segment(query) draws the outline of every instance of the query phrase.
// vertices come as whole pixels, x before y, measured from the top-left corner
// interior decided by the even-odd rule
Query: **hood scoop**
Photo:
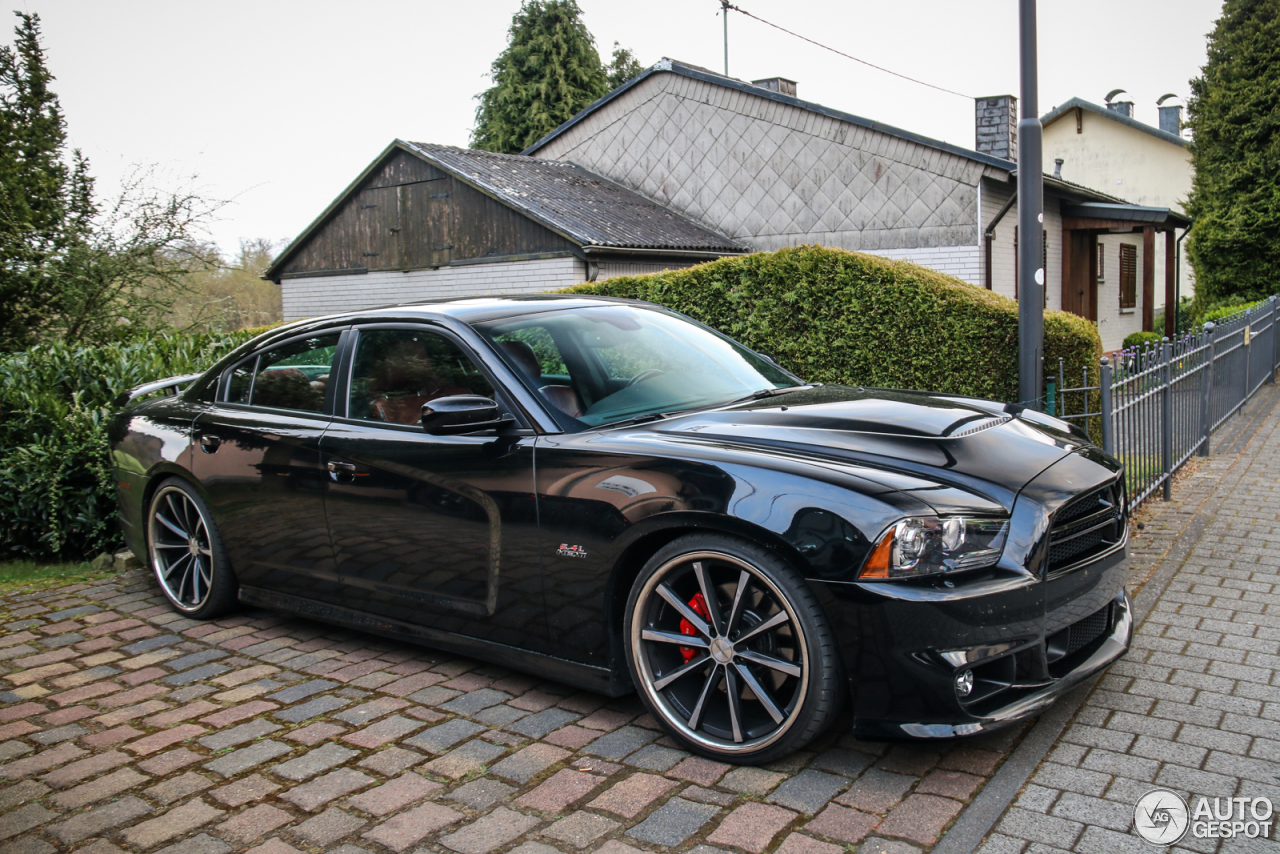
[[[985,430],[1000,426],[1013,420],[1011,415],[1001,417],[993,417],[971,425],[957,432],[950,434],[949,438],[959,438],[975,434]]]

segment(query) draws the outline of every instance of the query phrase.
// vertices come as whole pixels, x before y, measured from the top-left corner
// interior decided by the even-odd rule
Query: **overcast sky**
[[[110,195],[121,175],[137,165],[157,166],[164,182],[195,174],[205,195],[234,200],[211,230],[213,239],[229,250],[242,238],[290,239],[305,227],[393,138],[465,146],[474,120],[475,95],[488,86],[488,66],[505,45],[507,29],[520,0],[347,0],[217,0],[11,0],[11,8],[39,13],[72,144],[88,155],[102,195]],[[729,74],[745,80],[781,75],[798,81],[798,97],[971,148],[974,142],[972,97],[1018,92],[1016,1],[900,0],[894,3],[817,0],[739,0],[738,5],[760,17],[870,62],[971,96],[958,97],[901,80],[810,45],[734,12],[729,12]],[[1220,12],[1221,0],[1164,0],[1160,3],[1055,0],[1040,3],[1040,113],[1076,95],[1098,103],[1115,87],[1129,91],[1139,120],[1156,124],[1156,99],[1169,91],[1186,99],[1189,81],[1205,62],[1205,36]],[[578,0],[603,56],[619,41],[648,66],[664,56],[723,71],[723,26],[718,0]]]

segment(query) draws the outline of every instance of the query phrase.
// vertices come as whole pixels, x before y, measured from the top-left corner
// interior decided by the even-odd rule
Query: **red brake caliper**
[[[694,612],[704,619],[709,621],[711,617],[702,593],[698,592],[687,603]],[[688,621],[682,618],[680,622],[680,632],[685,635],[693,636],[697,633],[695,627]],[[691,661],[697,653],[696,649],[689,647],[680,647],[680,652],[685,662]]]

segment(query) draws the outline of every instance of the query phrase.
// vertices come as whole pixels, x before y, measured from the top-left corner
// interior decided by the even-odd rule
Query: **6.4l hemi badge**
[[[586,558],[588,554],[586,550],[581,545],[570,545],[561,543],[557,551],[557,555],[560,556],[575,558]]]

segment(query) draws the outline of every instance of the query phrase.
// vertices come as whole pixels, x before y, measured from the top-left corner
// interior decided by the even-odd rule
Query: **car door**
[[[422,405],[444,397],[472,394],[495,399],[505,411],[519,417],[471,348],[441,327],[372,325],[358,329],[353,340],[340,411],[321,441],[321,457],[330,474],[326,505],[337,566],[352,607],[416,626],[526,647],[539,645],[545,634],[533,469],[535,434],[519,420],[502,429],[464,435],[429,435],[421,425]]]
[[[329,383],[345,331],[336,329],[312,333],[271,344],[224,371],[215,400],[196,418],[192,470],[203,489],[238,580],[247,587],[269,588],[307,598],[333,601],[341,595],[322,501],[329,480],[320,460],[320,439],[329,423],[334,393]]]

